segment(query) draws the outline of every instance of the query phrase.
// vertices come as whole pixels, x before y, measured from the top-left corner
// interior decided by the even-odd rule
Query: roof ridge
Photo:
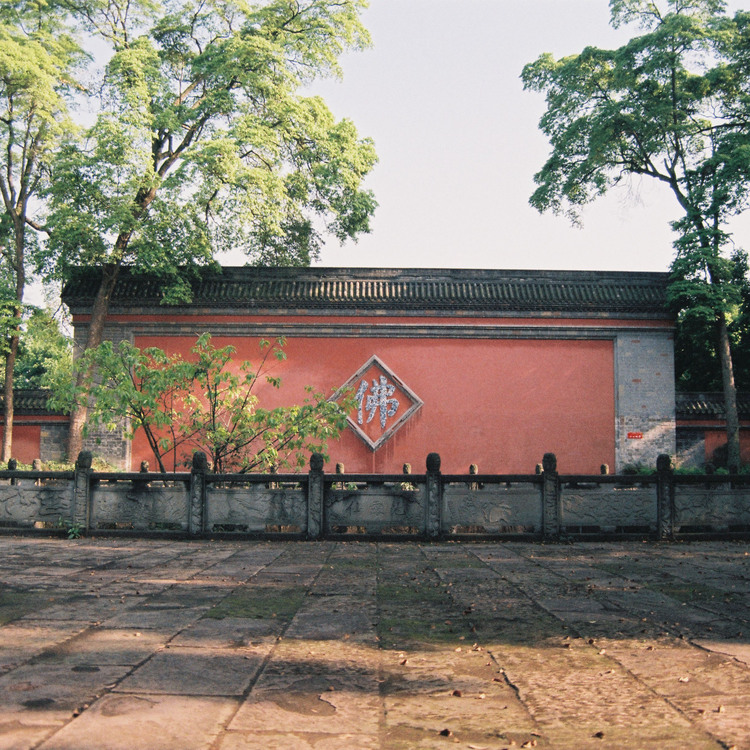
[[[669,274],[652,272],[524,271],[506,271],[497,269],[349,269],[319,267],[297,268],[247,267],[226,267],[220,271],[207,271],[191,282],[194,304],[262,308],[280,304],[317,307],[353,306],[357,308],[380,307],[421,310],[443,309],[515,311],[645,312],[666,315],[666,285]],[[162,284],[154,277],[124,268],[112,294],[113,305],[138,299],[139,304],[161,304]],[[99,287],[97,270],[81,269],[74,274],[63,290],[63,300],[70,305],[87,306]]]

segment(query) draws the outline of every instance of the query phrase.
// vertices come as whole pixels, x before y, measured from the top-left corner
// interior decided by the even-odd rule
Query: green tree
[[[370,41],[358,15],[367,0],[266,0],[254,4],[240,0],[64,0],[86,31],[104,41],[111,51],[100,87],[90,89],[102,107],[82,142],[60,151],[54,167],[48,223],[50,235],[47,269],[64,277],[73,265],[101,267],[101,283],[92,308],[86,348],[95,348],[102,340],[110,296],[122,265],[129,264],[163,278],[166,303],[190,297],[185,272],[210,263],[223,250],[243,250],[252,262],[308,264],[317,252],[324,232],[345,240],[367,230],[376,202],[361,182],[377,160],[370,139],[361,139],[351,121],[336,121],[320,97],[300,97],[297,90],[316,75],[338,74],[337,58],[344,49],[360,47]],[[72,415],[68,456],[77,454],[87,406],[80,403]]]
[[[54,384],[71,380],[72,375],[72,341],[63,332],[58,321],[53,313],[47,309],[27,306],[25,310],[14,373],[14,388],[19,389],[51,389]]]
[[[124,340],[116,347],[109,341],[105,341],[96,348],[87,350],[74,364],[75,374],[83,373],[83,377],[59,378],[53,382],[53,396],[50,402],[53,407],[63,411],[70,411],[79,403],[91,404],[84,432],[92,428],[103,427],[111,431],[123,430],[125,437],[132,440],[139,429],[143,430],[160,471],[166,472],[165,457],[172,451],[175,463],[180,442],[179,421],[186,409],[185,396],[192,386],[195,367],[178,356],[169,356],[157,347],[141,350]]]
[[[281,388],[281,380],[271,374],[269,364],[285,358],[282,339],[276,342],[261,341],[260,362],[255,366],[249,362],[233,363],[234,347],[214,348],[207,333],[198,338],[189,359],[167,354],[157,347],[141,350],[124,341],[116,347],[108,341],[85,353],[76,365],[87,374],[83,385],[74,385],[72,380],[58,389],[53,405],[68,409],[76,400],[91,403],[88,425],[126,430],[126,437],[132,439],[139,429],[143,430],[160,471],[166,472],[165,458],[172,455],[172,469],[176,471],[179,459],[188,449],[206,451],[215,472],[266,470],[279,467],[303,467],[312,452],[326,454],[328,440],[337,438],[346,425],[346,415],[351,404],[329,402],[324,394],[306,388],[308,395],[302,404],[284,407],[264,408],[257,387],[265,383],[275,389]]]
[[[0,8],[0,191],[3,212],[0,218],[0,282],[3,308],[2,345],[4,360],[4,436],[0,461],[5,462],[11,457],[14,408],[13,395],[14,371],[18,350],[30,253],[36,246],[36,231],[28,232],[28,228],[41,229],[34,219],[34,204],[47,182],[51,155],[70,132],[72,127],[67,114],[66,99],[73,85],[72,73],[82,54],[64,24],[64,13],[53,4],[40,0],[5,1]]]
[[[677,234],[669,298],[684,320],[697,317],[710,325],[721,370],[726,409],[729,465],[739,467],[739,431],[729,325],[743,297],[737,281],[745,267],[743,254],[732,251],[728,222],[748,206],[750,183],[750,14],[726,15],[724,0],[610,0],[612,26],[634,22],[645,31],[614,51],[588,47],[579,54],[556,60],[547,53],[525,67],[522,76],[526,88],[546,93],[547,107],[539,126],[551,141],[552,153],[535,179],[538,185],[529,202],[540,211],[551,210],[578,221],[580,208],[630,175],[645,176],[664,184],[675,197],[682,217],[672,224]]]
[[[697,304],[689,307],[688,300],[682,300],[682,308],[678,312],[675,342],[675,367],[677,379],[676,383],[678,391],[722,391],[721,363],[718,358],[715,343],[715,316],[711,309]],[[740,301],[728,316],[728,332],[731,344],[733,368],[737,390],[750,390],[750,284],[747,278],[746,263],[739,257],[734,269],[734,291],[740,295]]]
[[[179,431],[184,441],[192,447],[206,452],[215,472],[269,470],[282,467],[299,469],[305,466],[313,452],[327,456],[328,440],[337,438],[346,425],[351,403],[328,401],[325,394],[307,386],[304,403],[286,407],[264,408],[256,387],[261,381],[276,389],[281,388],[281,380],[266,369],[268,360],[285,360],[282,338],[274,344],[261,340],[262,360],[257,369],[248,361],[242,362],[236,371],[230,367],[234,350],[231,345],[217,350],[210,344],[210,337],[203,335],[192,350],[195,360],[194,381],[198,390],[187,393],[185,400],[187,409],[179,424]]]

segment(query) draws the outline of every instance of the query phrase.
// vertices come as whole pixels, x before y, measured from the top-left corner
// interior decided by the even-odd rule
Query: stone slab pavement
[[[0,747],[4,750],[180,750],[416,748],[704,749],[750,748],[750,545],[736,542],[531,544],[505,543],[232,542],[112,539],[69,540],[0,536]]]

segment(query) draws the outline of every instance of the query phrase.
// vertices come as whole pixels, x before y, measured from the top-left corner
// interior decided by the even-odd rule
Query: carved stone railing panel
[[[444,484],[443,491],[443,510],[442,529],[443,533],[484,533],[491,534],[540,533],[542,526],[542,498],[539,486],[512,486],[484,484],[482,488],[473,489],[465,484]]]
[[[211,475],[204,454],[195,454],[191,472],[166,476],[143,471],[138,473],[93,472],[90,453],[81,452],[74,472],[0,471],[0,528],[75,529],[81,533],[118,530],[157,531],[194,535],[222,533],[290,534],[312,539],[344,534],[391,535],[431,538],[472,535],[504,536],[526,534],[555,541],[571,536],[593,534],[640,534],[663,540],[703,533],[750,534],[750,483],[745,476],[675,475],[667,456],[659,456],[656,472],[646,476],[559,475],[554,455],[548,453],[534,475],[481,475],[474,466],[468,474],[442,474],[438,454],[428,456],[425,474],[412,474],[409,466],[402,475],[349,474],[325,474],[322,455],[312,455],[308,474]]]
[[[698,486],[681,487],[675,496],[675,533],[695,531],[750,531],[750,485],[734,489],[728,484],[719,484],[706,488]]]
[[[280,532],[299,533],[305,531],[307,524],[307,506],[306,495],[303,489],[269,489],[262,485],[250,485],[246,487],[220,488],[211,487],[208,493],[206,524],[208,532]]]
[[[614,532],[655,532],[657,528],[657,499],[655,486],[643,487],[622,487],[602,485],[598,487],[562,487],[562,525],[565,532],[573,533],[589,531]]]
[[[91,530],[131,529],[149,531],[160,530],[184,531],[188,529],[189,504],[189,488],[184,482],[169,486],[154,485],[135,489],[131,483],[122,482],[118,484],[94,484],[91,489]]]
[[[324,500],[324,516],[325,534],[349,533],[422,535],[425,531],[426,517],[426,490],[424,485],[414,485],[416,489],[403,489],[397,485],[373,483],[364,490],[344,490],[327,487]]]
[[[0,526],[19,528],[50,527],[61,525],[70,518],[73,495],[73,487],[72,482],[56,485],[48,485],[36,486],[34,482],[22,481],[17,485],[0,485]]]

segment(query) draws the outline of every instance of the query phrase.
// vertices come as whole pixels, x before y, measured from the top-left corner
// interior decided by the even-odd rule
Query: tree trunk
[[[111,298],[119,274],[121,263],[117,262],[103,265],[101,281],[93,304],[85,350],[95,348],[102,343],[105,324]],[[86,423],[88,408],[87,403],[83,402],[75,405],[70,415],[69,432],[67,447],[67,457],[69,462],[74,462],[82,449],[83,439],[83,429]],[[80,371],[77,376],[76,386],[81,388],[88,375],[88,371]]]
[[[22,306],[25,288],[25,224],[22,216],[13,213],[14,229],[14,254],[7,258],[15,273],[15,298],[16,304],[13,315],[13,324],[8,341],[8,351],[5,358],[4,393],[4,429],[1,462],[6,464],[12,456],[14,405],[13,385],[15,364],[18,350],[23,310]]]
[[[4,395],[4,427],[1,462],[6,465],[12,456],[13,425],[14,413],[14,395],[13,391],[14,369],[17,354],[19,338],[17,327],[9,340],[9,349],[5,356]],[[20,318],[20,311],[16,317]]]
[[[739,429],[739,420],[732,357],[725,313],[720,313],[718,320],[718,328],[719,340],[718,345],[721,367],[726,419],[727,449],[727,464],[730,472],[738,472],[741,465]]]

